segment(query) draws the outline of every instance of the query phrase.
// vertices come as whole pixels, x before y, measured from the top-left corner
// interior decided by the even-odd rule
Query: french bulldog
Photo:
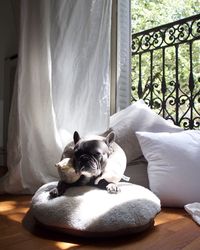
[[[71,186],[84,185],[93,185],[97,186],[102,189],[106,189],[110,193],[117,193],[120,191],[117,184],[122,178],[126,167],[126,156],[123,150],[118,144],[114,142],[115,136],[114,132],[110,132],[106,137],[98,136],[94,136],[94,135],[83,138],[80,137],[79,133],[75,131],[73,136],[74,146],[73,150],[73,154],[70,153],[72,157],[73,167],[75,172],[79,178],[73,183],[67,183],[66,179],[61,179],[58,183],[57,187],[50,191],[51,198],[56,197],[61,195],[65,192],[67,188]],[[67,147],[63,153],[60,163],[55,165],[59,167],[59,171],[64,170],[63,165],[67,156]]]

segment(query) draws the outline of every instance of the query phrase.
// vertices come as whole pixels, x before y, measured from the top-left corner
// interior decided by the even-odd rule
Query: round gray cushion
[[[35,194],[32,199],[31,210],[36,220],[44,225],[57,230],[61,230],[69,234],[70,234],[88,237],[109,236],[128,234],[143,231],[153,225],[154,218],[160,211],[161,207],[159,198],[149,190],[141,186],[122,182],[118,184],[121,190],[118,194],[111,194],[104,190],[89,186],[73,187],[67,189],[64,195],[50,200],[49,191],[57,185],[57,182],[52,182],[42,186]]]

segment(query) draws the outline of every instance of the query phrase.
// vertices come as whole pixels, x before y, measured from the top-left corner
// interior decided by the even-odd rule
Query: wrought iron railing
[[[166,119],[171,119],[174,123],[187,129],[200,129],[200,14],[187,18],[138,33],[132,35],[132,101],[135,101],[140,98],[143,98],[148,105],[155,110]]]

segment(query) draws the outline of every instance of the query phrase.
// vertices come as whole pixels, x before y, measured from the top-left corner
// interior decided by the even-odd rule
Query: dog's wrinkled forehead
[[[88,155],[89,157],[92,156],[99,158],[100,154],[104,156],[104,158],[109,155],[110,151],[110,146],[114,140],[115,136],[113,132],[110,132],[106,137],[98,136],[88,136],[82,139],[77,131],[75,131],[73,136],[74,142],[74,150],[75,158],[79,157],[84,154]]]
[[[98,140],[94,140],[84,141],[80,140],[75,146],[74,148],[75,152],[77,152],[85,154],[92,154],[101,153],[99,154],[107,153],[108,149],[108,147],[104,141]]]

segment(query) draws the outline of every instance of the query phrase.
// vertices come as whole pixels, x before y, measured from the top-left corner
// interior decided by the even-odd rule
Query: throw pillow
[[[142,152],[135,133],[137,131],[160,132],[176,132],[184,130],[179,127],[174,125],[171,121],[166,120],[157,114],[147,106],[143,100],[140,100],[125,109],[111,116],[110,127],[116,134],[116,142],[122,147],[126,154],[127,158],[127,164],[142,156]]]
[[[182,207],[188,203],[196,202],[200,202],[200,180],[199,182],[200,174],[200,131],[190,130],[189,130],[178,133],[167,133],[165,132],[161,133],[139,132],[136,133],[144,155],[148,162],[148,173],[150,189],[161,199],[162,206],[178,207]]]

